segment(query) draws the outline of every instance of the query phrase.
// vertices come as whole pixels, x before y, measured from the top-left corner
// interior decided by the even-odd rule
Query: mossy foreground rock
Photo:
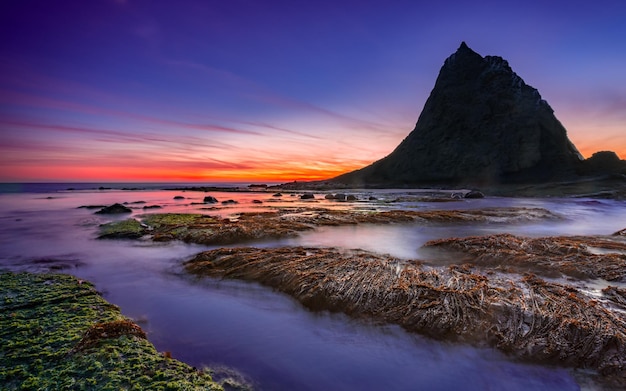
[[[2,273],[0,277],[0,389],[6,390],[222,390],[221,386],[213,382],[209,374],[200,372],[185,364],[159,354],[151,343],[147,341],[141,328],[122,316],[117,307],[106,302],[98,293],[91,284],[67,275]]]

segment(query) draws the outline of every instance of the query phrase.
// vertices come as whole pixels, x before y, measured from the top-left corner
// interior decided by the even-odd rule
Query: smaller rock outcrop
[[[106,207],[105,207],[94,213],[99,214],[115,214],[132,213],[131,209],[121,204],[117,203],[114,204]]]
[[[609,174],[626,174],[626,160],[621,160],[615,152],[611,151],[601,151],[595,153],[583,162],[582,174],[588,175]]]
[[[218,201],[215,197],[211,196],[205,196],[203,200],[204,203],[218,203]]]

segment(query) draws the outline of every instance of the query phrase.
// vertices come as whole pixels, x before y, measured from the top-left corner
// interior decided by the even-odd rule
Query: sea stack
[[[474,185],[489,185],[507,183],[538,183],[562,180],[575,176],[580,169],[583,158],[567,137],[566,130],[555,116],[552,109],[535,88],[528,85],[513,71],[505,59],[495,56],[482,57],[463,42],[455,53],[446,59],[433,88],[414,129],[390,155],[364,168],[336,177],[330,181],[351,186]]]

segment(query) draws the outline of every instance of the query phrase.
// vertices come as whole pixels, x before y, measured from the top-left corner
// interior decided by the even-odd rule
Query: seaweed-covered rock
[[[437,251],[432,252],[433,257],[443,259],[452,258],[461,263],[470,263],[477,266],[518,273],[529,271],[549,277],[558,277],[562,274],[568,276],[578,278],[601,278],[608,281],[626,281],[626,243],[615,240],[608,240],[612,237],[552,237],[528,238],[507,234],[441,239],[427,242],[423,248]]]
[[[114,204],[106,207],[105,207],[94,213],[99,214],[117,214],[132,213],[131,209],[121,204],[117,203]]]
[[[146,233],[150,233],[155,241],[181,240],[185,242],[209,245],[232,244],[255,240],[290,237],[296,236],[300,232],[313,229],[318,226],[333,226],[359,224],[422,223],[465,222],[484,222],[503,223],[559,219],[559,217],[544,209],[538,208],[486,208],[479,210],[429,210],[419,211],[395,210],[379,212],[350,211],[304,208],[300,208],[271,212],[255,212],[243,213],[227,218],[198,214],[180,214],[176,213],[148,214],[141,216],[141,220],[146,226]],[[133,235],[133,229],[139,229],[136,223],[129,221],[124,223],[107,225],[108,229],[113,230],[111,238],[117,234],[122,236],[129,231]]]
[[[100,225],[100,232],[98,238],[101,239],[133,239],[142,237],[143,235],[147,233],[146,227],[136,220],[131,218],[121,221],[112,222]]]
[[[51,274],[3,273],[0,277],[0,364],[0,383],[3,390],[27,389],[32,390],[91,390],[152,389],[223,390],[221,386],[213,381],[209,374],[201,372],[183,363],[160,354],[147,339],[141,328],[121,315],[119,309],[105,301],[91,284],[68,275]]]
[[[621,387],[626,386],[626,325],[623,315],[613,309],[611,303],[598,300],[572,286],[545,281],[531,274],[514,279],[502,274],[477,271],[470,266],[430,267],[418,261],[409,261],[358,250],[348,252],[325,248],[284,247],[280,248],[224,248],[203,252],[185,264],[186,271],[195,275],[256,281],[293,296],[304,305],[314,310],[340,311],[352,316],[397,324],[408,330],[435,337],[490,345],[523,359],[598,370],[603,375],[614,376]],[[610,291],[607,300],[616,295],[626,303],[622,291]]]

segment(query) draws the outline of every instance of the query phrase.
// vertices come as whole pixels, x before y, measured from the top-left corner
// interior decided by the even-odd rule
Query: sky
[[[612,150],[626,160],[626,0],[485,1],[197,0],[160,1],[156,0],[1,0],[0,5],[0,182],[75,181],[215,182],[220,181],[278,182],[325,179],[369,164],[389,154],[413,129],[445,59],[464,41],[478,54],[503,56],[526,83],[538,89],[567,130],[569,137],[585,157],[599,150]]]

